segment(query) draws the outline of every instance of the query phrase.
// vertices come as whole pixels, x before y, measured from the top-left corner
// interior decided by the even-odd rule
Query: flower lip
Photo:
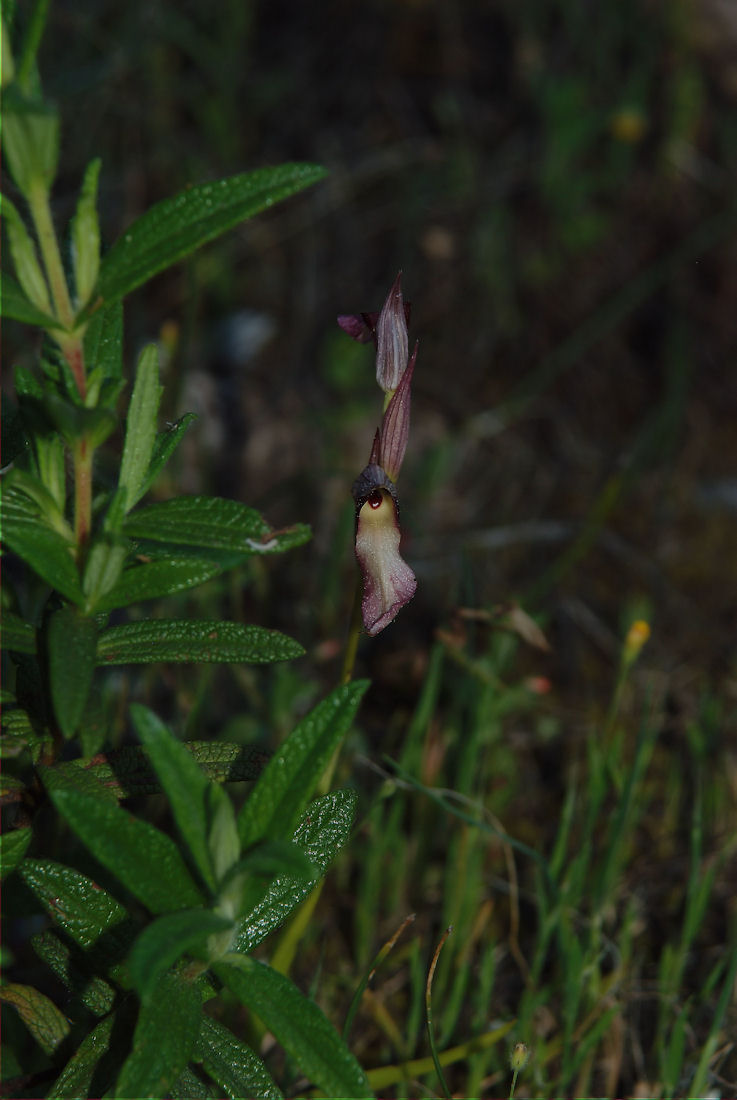
[[[361,571],[363,587],[361,608],[365,631],[371,636],[375,636],[391,623],[401,609],[414,595],[417,585],[415,575],[399,553],[400,535],[396,502],[389,488],[385,485],[371,491],[357,511],[355,553]],[[379,467],[379,475],[387,476]]]

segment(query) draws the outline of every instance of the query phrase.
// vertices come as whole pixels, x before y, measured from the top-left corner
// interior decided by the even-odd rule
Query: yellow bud
[[[529,1049],[526,1044],[522,1042],[517,1042],[514,1047],[510,1057],[510,1066],[515,1073],[520,1072],[526,1065],[529,1058]]]
[[[615,113],[611,120],[611,130],[615,139],[627,144],[635,144],[642,140],[647,129],[647,122],[644,116],[639,110],[632,108],[625,108]]]
[[[636,660],[642,648],[648,640],[651,632],[649,624],[643,620],[636,620],[630,627],[627,633],[624,646],[623,659],[626,664],[630,664]]]

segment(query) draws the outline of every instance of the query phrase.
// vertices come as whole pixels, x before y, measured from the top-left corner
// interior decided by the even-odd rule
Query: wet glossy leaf
[[[49,1055],[61,1044],[68,1034],[70,1029],[69,1021],[49,998],[31,986],[9,983],[0,986],[0,1000],[15,1007],[25,1024],[44,1051]]]
[[[14,492],[5,492],[2,502],[2,541],[31,567],[45,582],[75,603],[81,603],[83,598],[78,573],[74,563],[69,543],[56,531],[48,527]]]
[[[369,1097],[373,1095],[366,1075],[335,1029],[315,1003],[307,998],[285,977],[266,965],[247,956],[231,955],[213,967],[214,973],[239,999],[261,1019],[301,1069],[327,1096],[344,1097]]]
[[[120,379],[122,374],[123,308],[121,303],[117,302],[95,311],[87,322],[84,337],[85,360],[91,370],[100,370],[104,377],[110,379]]]
[[[294,843],[300,847],[319,875],[323,875],[339,851],[349,838],[355,814],[357,795],[353,790],[337,790],[310,803],[293,836]],[[314,882],[291,876],[283,876],[273,881],[260,901],[238,924],[239,931],[234,941],[234,951],[248,952],[265,939],[268,934],[283,924],[287,917],[313,889]]]
[[[191,754],[168,730],[153,712],[137,703],[131,706],[131,715],[137,732],[146,750],[166,794],[179,832],[189,850],[205,884],[213,891],[216,884],[208,847],[208,808],[207,799],[210,782]]]
[[[204,1015],[197,1044],[196,1059],[202,1062],[203,1067],[232,1100],[244,1097],[253,1097],[262,1100],[281,1100],[282,1094],[269,1074],[261,1058],[248,1046],[236,1037],[226,1028],[210,1017]]]
[[[305,651],[297,642],[279,632],[259,627],[229,622],[178,620],[149,620],[110,628],[100,636],[97,654],[98,664],[152,663],[159,661],[182,662],[242,662],[262,664],[291,659],[302,655]]]
[[[29,826],[5,831],[0,836],[0,867],[1,877],[4,878],[16,868],[23,858],[32,838],[32,830]]]
[[[2,317],[19,321],[27,324],[49,329],[60,327],[55,320],[40,310],[30,302],[16,281],[9,275],[3,271],[0,275],[0,312]]]
[[[52,613],[48,624],[47,637],[50,687],[55,716],[64,737],[71,738],[76,732],[90,692],[95,665],[97,642],[97,628],[94,619],[81,615],[74,607],[64,607]]]
[[[193,186],[155,205],[135,221],[115,243],[103,259],[98,284],[98,292],[107,301],[121,298],[153,276],[244,220],[316,182],[326,174],[324,169],[310,164],[287,164],[274,168],[267,168],[217,181]]]
[[[176,449],[191,423],[198,418],[192,413],[187,413],[173,424],[157,434],[154,445],[153,453],[147,474],[142,487],[144,492],[148,491],[160,472],[165,466]]]
[[[165,975],[151,997],[142,1004],[133,1038],[133,1046],[118,1078],[114,1096],[121,1098],[155,1098],[167,1095],[170,1086],[176,1081],[188,1062],[196,1044],[202,1017],[201,999],[193,986],[184,982],[174,975]]]
[[[2,648],[30,654],[35,653],[36,646],[35,639],[35,631],[32,625],[26,622],[18,616],[5,610],[2,616],[2,629],[1,634]]]
[[[136,565],[126,570],[110,591],[96,601],[96,611],[107,611],[148,600],[157,599],[198,586],[221,572],[220,564],[195,558],[168,558],[163,560]]]
[[[225,931],[232,926],[232,922],[212,912],[201,908],[177,911],[158,918],[143,931],[136,941],[129,958],[129,968],[131,980],[144,1001],[152,994],[157,983],[164,973],[185,954],[197,948],[204,949],[208,938],[211,934]]]
[[[272,758],[260,777],[239,815],[239,832],[244,849],[265,838],[276,839],[290,837],[318,782],[338,745],[350,728],[369,681],[357,681],[338,688],[312,710],[299,724]]]
[[[103,935],[111,946],[117,943],[119,950],[115,953],[121,955],[131,941],[127,911],[118,901],[90,878],[73,869],[49,860],[26,859],[19,871],[27,885],[43,905],[51,917],[73,941],[85,949],[92,947]]]
[[[154,449],[156,437],[156,421],[162,389],[159,380],[158,347],[151,343],[142,351],[137,364],[135,382],[126,420],[126,431],[119,478],[119,487],[125,494],[125,512],[130,511],[146,490],[147,475]]]
[[[275,533],[257,511],[237,501],[215,497],[181,496],[168,501],[160,502],[138,509],[126,519],[123,529],[125,534],[130,537],[172,544],[239,552],[244,555],[276,553],[304,542],[310,538],[309,527],[299,525]]]
[[[130,815],[115,804],[78,791],[57,774],[46,770],[44,780],[54,805],[94,856],[155,914],[200,905],[202,898],[191,877],[178,848],[170,838],[151,825]]]
[[[53,971],[66,988],[97,1016],[103,1016],[110,1010],[115,998],[115,991],[111,985],[93,973],[84,954],[76,948],[72,948],[51,931],[46,931],[31,937],[31,944],[38,955]]]
[[[126,798],[137,795],[161,792],[162,786],[144,750],[138,746],[125,746],[118,750],[86,759],[82,758],[69,762],[69,766],[91,773],[98,783],[111,791],[117,799]],[[186,749],[199,764],[208,778],[217,782],[252,780],[258,777],[270,756],[261,749],[221,742],[193,742],[183,743]]]
[[[98,1063],[108,1050],[112,1033],[117,1017],[113,1014],[102,1020],[96,1026],[82,1041],[75,1053],[57,1079],[49,1094],[49,1100],[53,1098],[76,1098],[89,1096],[94,1073]]]

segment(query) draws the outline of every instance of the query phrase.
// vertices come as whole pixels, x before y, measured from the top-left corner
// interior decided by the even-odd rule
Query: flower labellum
[[[362,614],[365,629],[369,635],[375,636],[391,623],[401,609],[414,595],[417,582],[412,571],[399,554],[400,533],[395,487],[381,466],[369,464],[353,485],[353,493],[356,504],[356,530],[355,551],[363,581]]]

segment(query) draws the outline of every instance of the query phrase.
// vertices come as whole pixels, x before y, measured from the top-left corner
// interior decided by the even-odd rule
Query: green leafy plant
[[[204,1009],[223,991],[246,1007],[274,1034],[298,1070],[329,1095],[370,1096],[367,1078],[328,1018],[287,978],[249,954],[309,894],[349,835],[356,806],[352,790],[314,794],[358,708],[366,682],[342,685],[310,711],[268,763],[228,742],[180,742],[148,708],[133,703],[130,715],[140,743],[114,749],[91,717],[101,667],[162,662],[281,662],[301,655],[301,645],[277,631],[228,621],[150,618],[137,604],[196,587],[255,556],[292,550],[310,537],[303,524],[274,532],[258,512],[233,500],[200,496],[141,503],[194,419],[189,415],[160,431],[157,419],[161,394],[157,346],[150,344],[139,356],[125,413],[117,477],[107,483],[99,475],[98,452],[118,428],[118,408],[127,386],[122,345],[124,298],[151,277],[244,220],[320,180],[324,170],[311,164],[288,164],[194,186],[151,208],[102,253],[96,200],[100,161],[88,165],[68,235],[71,263],[66,266],[49,205],[58,159],[59,119],[42,91],[35,60],[47,7],[38,4],[15,59],[3,24],[4,152],[15,191],[2,201],[14,277],[2,272],[2,316],[34,326],[44,334],[37,366],[15,369],[15,405],[7,409],[2,512],[4,548],[14,561],[5,590],[3,643],[9,671],[5,693],[3,802],[9,817],[2,841],[2,866],[52,924],[31,938],[36,953],[70,993],[64,1012],[36,985],[5,984],[0,991],[38,1042],[38,1057],[16,1065],[24,1094],[146,1096],[181,1095],[280,1096],[279,1089],[257,1052]],[[124,799],[159,790],[166,795],[179,841],[119,805]],[[70,862],[58,862],[51,836],[65,824],[72,838]],[[238,813],[222,783],[256,781]]]

